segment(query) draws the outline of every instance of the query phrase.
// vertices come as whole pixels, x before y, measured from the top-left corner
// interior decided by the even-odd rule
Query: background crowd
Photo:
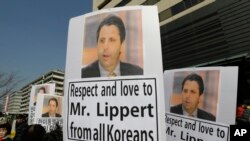
[[[16,115],[15,118],[14,118],[10,120],[9,119],[1,121],[0,124],[0,141],[63,141],[63,139],[62,128],[57,124],[54,126],[56,127],[55,129],[51,131],[46,133],[46,132],[45,128],[41,125],[40,124],[36,124],[28,125],[27,120],[27,115],[21,114],[20,115]],[[4,117],[4,115],[1,115],[1,117]]]

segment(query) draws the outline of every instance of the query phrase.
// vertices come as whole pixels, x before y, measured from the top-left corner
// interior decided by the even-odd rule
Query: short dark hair
[[[56,98],[53,97],[49,99],[48,104],[49,106],[50,101],[55,101],[56,103],[56,108],[58,106],[58,102]]]
[[[43,141],[62,141],[63,139],[63,134],[62,129],[57,123],[56,125],[56,129],[51,131],[47,133],[43,136]]]
[[[3,123],[5,124],[0,124],[0,128],[2,128],[6,129],[7,132],[6,132],[5,136],[11,133],[11,125],[8,123]]]
[[[23,114],[20,114],[16,116],[16,119],[26,119],[27,117],[27,116]]]
[[[195,73],[192,73],[190,74],[184,78],[183,82],[182,83],[182,91],[184,86],[184,85],[187,80],[194,81],[196,81],[198,83],[199,87],[199,94],[201,95],[203,93],[204,89],[204,85],[203,80],[201,76]]]
[[[46,91],[45,87],[40,87],[38,91],[39,92],[41,90],[45,91],[43,92],[46,93]]]
[[[113,15],[110,15],[106,17],[100,24],[97,30],[97,41],[98,43],[99,35],[100,31],[103,26],[108,25],[108,26],[113,25],[117,27],[118,28],[120,37],[121,43],[125,40],[126,32],[124,24],[121,18],[117,16]]]
[[[26,128],[25,128],[21,137],[21,141],[42,141],[44,134],[45,136],[46,131],[44,127],[39,124],[34,124],[30,125]]]

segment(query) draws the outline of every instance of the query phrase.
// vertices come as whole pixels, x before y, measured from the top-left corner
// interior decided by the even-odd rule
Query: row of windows
[[[147,0],[140,5],[153,5],[159,2],[161,0]],[[110,0],[104,0],[102,3],[97,6],[98,10],[102,9],[103,8],[109,3],[112,1]],[[122,0],[121,2],[114,6],[115,7],[121,7],[126,5],[133,0]]]
[[[114,7],[120,7],[125,5],[129,3],[131,0],[123,0]]]
[[[160,22],[165,20],[175,15],[188,9],[189,8],[190,8],[204,1],[205,0],[184,0],[176,4],[170,8],[163,11],[159,13],[159,18]]]
[[[20,107],[20,105],[12,105],[14,106],[9,106],[9,109],[19,109]]]
[[[9,104],[16,104],[21,103],[21,100],[17,100],[19,101],[10,101]]]
[[[165,20],[181,12],[185,11],[185,10],[194,6],[204,1],[205,0],[182,0],[182,1],[176,4],[170,8],[163,11],[159,13],[159,18],[160,22]],[[161,0],[147,0],[140,5],[153,5],[159,2]],[[126,5],[132,0],[122,0],[121,2],[114,6],[117,7],[121,7]],[[109,3],[112,1],[110,0],[105,0],[97,7],[99,10],[103,8]]]
[[[147,0],[140,5],[153,5],[160,1],[161,0]]]
[[[45,79],[44,82],[45,83],[53,82],[51,83],[55,82],[53,81],[63,82],[63,78],[61,79],[53,77],[54,78]]]

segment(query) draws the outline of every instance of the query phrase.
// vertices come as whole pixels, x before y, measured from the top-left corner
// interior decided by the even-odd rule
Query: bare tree
[[[18,84],[23,80],[17,75],[18,74],[13,72],[9,73],[6,73],[0,72],[0,97],[4,95],[6,95],[12,93],[15,89],[16,91]]]

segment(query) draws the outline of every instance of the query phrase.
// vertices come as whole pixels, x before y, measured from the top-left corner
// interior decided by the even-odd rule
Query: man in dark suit
[[[207,120],[214,121],[216,120],[215,116],[210,113],[207,112],[198,108],[199,100],[202,93],[203,95],[204,88],[204,84],[201,76],[198,75],[194,73],[193,73],[184,78],[184,79],[182,83],[182,93],[181,91],[182,99],[182,104],[177,105],[170,108],[170,112],[178,114],[185,115],[193,117],[195,117]]]
[[[42,113],[42,117],[61,117],[61,115],[57,113],[56,112],[58,108],[58,102],[56,98],[53,97],[49,99],[48,103],[48,107],[49,111],[43,114]]]
[[[121,48],[125,45],[125,40],[126,32],[124,24],[120,17],[113,15],[109,15],[101,22],[97,30],[97,48],[98,60],[97,60],[91,64],[84,68],[82,68],[81,73],[82,78],[93,77],[117,76],[132,75],[143,75],[143,69],[138,66],[123,62],[120,61]]]

